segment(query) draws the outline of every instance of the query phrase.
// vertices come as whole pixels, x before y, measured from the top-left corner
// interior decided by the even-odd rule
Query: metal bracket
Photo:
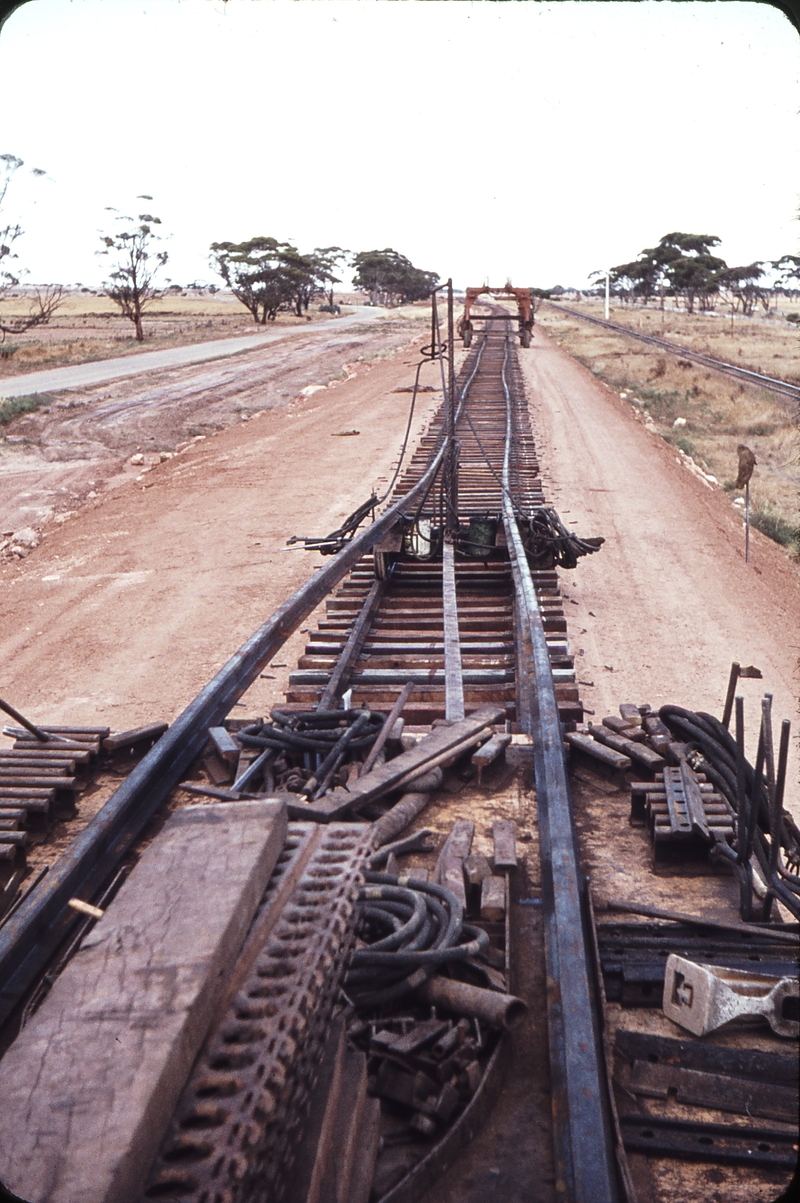
[[[800,1022],[785,1015],[785,1000],[800,998],[800,983],[793,977],[780,978],[693,962],[671,953],[667,961],[664,986],[663,1009],[666,1016],[697,1036],[703,1036],[735,1020],[766,1020],[777,1035],[797,1039],[800,1034]]]

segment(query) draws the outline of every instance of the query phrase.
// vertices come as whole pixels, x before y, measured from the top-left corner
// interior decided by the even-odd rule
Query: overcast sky
[[[732,265],[799,252],[800,142],[800,38],[776,9],[756,3],[452,3],[360,0],[33,0],[14,12],[0,31],[0,78],[4,95],[0,149],[26,161],[7,194],[3,223],[18,216],[26,230],[18,251],[33,280],[96,284],[102,277],[98,230],[114,226],[106,205],[128,214],[148,209],[162,217],[173,281],[214,280],[207,261],[210,242],[265,234],[292,241],[303,251],[333,243],[357,250],[390,246],[460,286],[484,282],[582,286],[593,269],[626,261],[673,229],[720,235],[722,254]],[[46,178],[31,177],[29,167],[45,168]]]

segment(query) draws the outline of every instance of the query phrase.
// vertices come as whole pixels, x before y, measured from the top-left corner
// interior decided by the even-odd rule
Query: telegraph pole
[[[447,283],[448,355],[448,369],[447,450],[445,460],[445,493],[446,501],[445,534],[453,538],[458,535],[458,455],[459,447],[455,438],[456,378],[454,355],[455,348],[453,290],[452,278]]]

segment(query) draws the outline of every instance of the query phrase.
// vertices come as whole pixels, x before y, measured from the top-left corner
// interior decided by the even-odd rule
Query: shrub
[[[0,344],[0,359],[6,360],[10,360],[19,348],[17,344]]]
[[[789,548],[796,555],[800,555],[800,524],[793,524],[789,522],[771,505],[759,505],[751,510],[750,519],[753,526],[769,538],[778,543]]]
[[[52,400],[46,393],[32,396],[24,396],[2,400],[0,400],[0,426],[7,424],[20,413],[33,412]]]
[[[768,436],[774,434],[776,430],[776,425],[762,422],[749,425],[744,429],[744,434],[748,436]]]

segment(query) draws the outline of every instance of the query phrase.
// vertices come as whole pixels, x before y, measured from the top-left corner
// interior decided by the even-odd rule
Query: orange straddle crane
[[[464,313],[459,323],[459,329],[465,349],[471,345],[473,327],[470,317],[472,307],[481,295],[488,294],[493,296],[515,298],[517,302],[520,342],[523,348],[530,348],[534,321],[534,312],[530,288],[516,288],[509,281],[499,289],[487,286],[467,288]]]

